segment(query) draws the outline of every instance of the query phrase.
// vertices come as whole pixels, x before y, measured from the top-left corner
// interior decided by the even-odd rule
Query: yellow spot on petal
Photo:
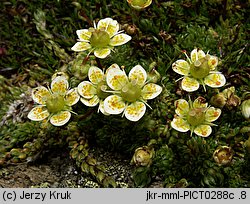
[[[142,103],[140,104],[135,105],[137,106],[130,106],[126,108],[126,112],[127,111],[129,115],[140,115],[138,114],[144,110],[142,109],[144,106]]]

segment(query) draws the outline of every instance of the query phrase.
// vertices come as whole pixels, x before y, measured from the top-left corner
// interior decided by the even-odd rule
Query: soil
[[[5,188],[18,188],[41,187],[69,188],[82,187],[101,187],[94,178],[81,172],[79,168],[76,167],[74,160],[70,159],[67,153],[61,154],[57,152],[50,152],[43,156],[43,158],[31,164],[25,163],[20,163],[13,165],[9,165],[1,169],[0,170],[0,187]],[[123,160],[119,158],[114,158],[112,154],[97,152],[99,153],[95,153],[99,158],[98,160],[102,161],[102,164],[108,167],[106,173],[111,176],[113,176],[118,183],[119,183],[118,187],[131,187],[132,185],[131,179],[130,177],[132,168],[129,163],[129,161]]]

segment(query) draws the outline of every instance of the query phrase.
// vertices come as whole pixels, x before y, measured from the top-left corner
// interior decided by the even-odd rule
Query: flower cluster
[[[123,31],[119,31],[119,25],[117,21],[112,19],[113,18],[107,18],[100,20],[97,25],[94,22],[94,28],[92,27],[88,29],[84,29],[78,30],[76,32],[79,39],[79,43],[78,41],[71,49],[74,51],[84,51],[89,50],[89,54],[94,51],[94,55],[99,58],[105,58],[110,54],[112,49],[116,46],[122,45],[126,43],[131,40],[131,38],[128,34],[120,33]]]
[[[43,86],[38,87],[32,90],[32,97],[35,102],[39,104],[30,111],[28,115],[28,119],[35,121],[41,121],[47,118],[53,126],[61,126],[67,123],[71,116],[71,107],[79,101],[80,96],[79,96],[76,88],[69,90],[69,86],[67,78],[62,75],[54,78],[51,83],[51,88],[49,89]]]
[[[132,68],[127,77],[125,71],[121,69],[117,64],[113,64],[107,69],[105,75],[102,70],[97,67],[90,67],[88,75],[90,81],[85,81],[81,82],[78,86],[78,91],[82,98],[80,99],[85,105],[90,106],[95,106],[99,103],[99,110],[106,115],[111,114],[119,114],[123,113],[128,120],[134,121],[138,121],[145,113],[147,104],[150,107],[147,103],[147,100],[152,99],[156,97],[161,93],[162,89],[159,85],[147,81],[147,74],[145,70],[139,65]]]
[[[205,100],[201,97],[198,97],[193,103],[190,99],[188,103],[186,100],[182,99],[175,101],[175,113],[177,114],[171,123],[171,126],[178,131],[182,132],[186,132],[190,130],[192,135],[193,131],[196,135],[200,136],[205,137],[209,136],[212,132],[212,130],[211,126],[214,125],[212,122],[218,119],[221,114],[221,110],[213,107],[208,107],[208,103],[202,102]]]
[[[191,53],[191,59],[187,56],[186,52],[184,52],[187,58],[187,61],[183,60],[182,59],[178,60],[172,64],[172,69],[179,74],[183,75],[181,85],[182,89],[188,92],[192,92],[198,90],[200,83],[203,87],[206,92],[205,85],[206,85],[213,88],[218,88],[224,86],[226,82],[224,75],[217,71],[216,72],[216,68],[218,63],[218,58],[214,56],[207,54],[205,54],[202,50],[196,49],[194,49]]]

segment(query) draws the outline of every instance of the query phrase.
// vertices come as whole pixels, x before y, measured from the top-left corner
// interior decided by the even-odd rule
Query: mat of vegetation
[[[250,96],[249,37],[249,5],[248,1],[226,0],[186,0],[170,1],[154,0],[146,8],[136,9],[127,1],[85,0],[15,0],[9,1],[3,0],[0,5],[0,119],[0,187],[250,187]],[[35,87],[51,87],[56,79],[69,82],[68,89],[78,90],[81,97],[78,103],[69,102],[66,113],[71,115],[70,121],[61,125],[51,118],[65,107],[64,99],[58,95],[53,95],[42,104],[53,114],[43,121],[32,121],[30,114],[40,100],[33,101]],[[89,79],[95,90],[100,106],[79,91],[80,83],[84,87]],[[103,71],[107,80],[96,85],[89,71],[94,66]],[[121,88],[111,80],[117,80],[116,73],[121,77],[125,72],[130,80]],[[119,110],[120,115],[108,106],[116,108],[113,104],[115,97],[121,98],[126,106]],[[72,50],[79,36],[83,42],[78,48],[87,51],[77,52]],[[119,29],[122,33],[106,29],[116,20],[119,24]],[[137,64],[143,68],[137,68],[145,79],[141,84],[139,75],[131,74]],[[141,104],[146,110],[145,115],[129,104]],[[87,29],[85,36],[77,35],[76,30]],[[111,19],[104,30],[98,22],[105,22]],[[115,63],[121,68],[111,70]],[[146,1],[134,1],[139,4]],[[110,32],[114,32],[114,36],[109,36]],[[146,88],[151,91],[144,94]]]

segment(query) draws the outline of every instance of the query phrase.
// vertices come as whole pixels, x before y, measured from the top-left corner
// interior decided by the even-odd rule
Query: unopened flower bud
[[[133,24],[131,25],[126,24],[125,26],[125,30],[128,35],[133,35],[137,33],[138,31],[138,27],[137,29],[136,25]]]
[[[218,165],[225,165],[229,164],[232,160],[233,156],[233,152],[231,148],[227,146],[222,146],[218,148],[217,148],[213,154],[213,157],[215,161]]]
[[[160,80],[161,76],[159,73],[159,71],[158,73],[155,69],[150,72],[148,74],[147,78],[150,83],[156,83]]]
[[[70,70],[76,78],[81,80],[85,79],[88,75],[89,68],[92,66],[89,64],[83,64],[83,59],[80,57],[83,55],[79,55],[74,61],[72,65],[71,70]]]
[[[142,146],[144,147],[140,147],[136,149],[132,159],[131,162],[135,164],[137,166],[150,166],[152,162],[152,158],[154,154],[154,150],[150,148],[147,146]]]
[[[236,107],[240,105],[241,101],[241,100],[235,93],[235,87],[233,86],[231,87],[226,89],[222,92],[227,99],[225,106],[230,110],[231,110]]]
[[[241,105],[241,111],[243,116],[247,119],[249,119],[250,117],[250,99],[243,101]]]
[[[244,146],[250,155],[250,135],[247,141],[246,139],[245,143],[244,141]]]
[[[241,102],[241,99],[236,95],[232,94],[228,99],[226,105],[226,107],[230,110],[234,108],[235,107],[239,106]]]
[[[226,102],[227,99],[223,93],[219,93],[211,97],[210,101],[211,105],[212,105],[218,108],[223,108],[225,106]]]
[[[51,80],[53,81],[56,77],[60,76],[64,76],[68,81],[69,79],[68,73],[67,75],[65,72],[57,72],[53,74]]]

